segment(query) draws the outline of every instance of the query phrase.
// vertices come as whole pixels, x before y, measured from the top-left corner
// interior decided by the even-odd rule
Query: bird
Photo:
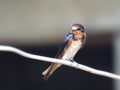
[[[74,61],[73,59],[77,52],[85,45],[86,41],[86,35],[83,25],[79,24],[80,23],[76,23],[72,25],[71,30],[66,36],[62,42],[57,54],[55,58],[63,60],[67,60]],[[43,78],[46,82],[48,78],[52,75],[54,71],[55,71],[63,64],[56,63],[52,63],[46,70],[42,72]]]

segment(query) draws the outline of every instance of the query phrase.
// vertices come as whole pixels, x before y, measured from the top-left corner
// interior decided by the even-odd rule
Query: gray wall
[[[44,44],[56,42],[61,40],[70,29],[71,25],[74,23],[81,23],[85,26],[87,34],[92,33],[102,33],[106,32],[107,33],[112,31],[113,30],[119,30],[120,28],[120,14],[119,10],[120,6],[119,7],[120,0],[0,0],[0,43],[3,44],[22,44],[24,45],[36,43]]]

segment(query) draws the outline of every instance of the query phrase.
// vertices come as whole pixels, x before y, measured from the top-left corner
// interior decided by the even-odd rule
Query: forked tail
[[[43,77],[46,82],[48,78],[52,75],[54,71],[62,65],[63,64],[59,64],[53,63],[41,74],[45,77]]]

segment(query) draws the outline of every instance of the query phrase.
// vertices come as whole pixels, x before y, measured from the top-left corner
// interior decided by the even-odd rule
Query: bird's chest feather
[[[81,37],[82,39],[83,34],[84,33],[80,32],[75,31],[74,30],[73,35],[80,39]]]
[[[77,40],[75,41],[71,39],[71,40],[68,47],[66,47],[66,51],[63,56],[63,59],[73,59],[73,58],[80,48],[81,44],[82,44],[81,41],[82,40]]]
[[[77,41],[72,40],[69,48],[70,52],[73,53],[74,52],[75,53],[79,50],[82,43],[81,40],[75,40]]]

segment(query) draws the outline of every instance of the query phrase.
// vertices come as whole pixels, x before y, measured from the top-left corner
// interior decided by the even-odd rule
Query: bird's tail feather
[[[46,80],[45,81],[52,75],[54,71],[62,65],[63,64],[58,64],[54,63],[52,64],[41,74],[45,77],[42,77]]]

